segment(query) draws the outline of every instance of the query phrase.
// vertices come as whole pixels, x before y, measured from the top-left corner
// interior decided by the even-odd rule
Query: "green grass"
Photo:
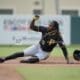
[[[60,67],[52,66],[54,67],[47,66],[49,67],[45,66],[47,67],[42,66],[44,67],[21,67],[17,69],[19,73],[23,75],[24,79],[25,80],[80,80],[80,68],[78,67],[79,68],[71,67]]]
[[[72,56],[75,49],[80,49],[80,44],[76,45],[77,44],[74,45],[66,46],[70,57],[71,56]],[[62,50],[58,47],[53,49],[55,50],[53,51],[52,51],[51,55],[54,56],[63,56]]]
[[[19,51],[21,51],[28,47],[29,46],[0,46],[0,56],[5,56],[13,53]],[[75,49],[80,49],[80,44],[78,45],[73,45],[67,46],[67,47],[69,54],[69,55],[73,55],[72,54]],[[53,57],[53,55],[56,56],[61,56],[62,54],[62,52],[60,48],[59,47],[55,47],[57,48],[54,48],[54,52],[53,50],[51,54]]]
[[[28,47],[29,46],[0,46],[0,56],[6,56],[10,54],[14,53],[18,51],[21,51]]]

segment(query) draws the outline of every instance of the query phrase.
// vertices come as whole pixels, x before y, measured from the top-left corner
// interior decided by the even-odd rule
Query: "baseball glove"
[[[38,14],[37,16],[36,14],[33,18],[34,20],[38,20],[39,18]]]
[[[75,50],[73,53],[73,58],[78,61],[80,61],[80,50]]]

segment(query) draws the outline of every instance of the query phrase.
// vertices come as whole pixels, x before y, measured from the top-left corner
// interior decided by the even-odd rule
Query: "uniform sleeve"
[[[62,37],[60,33],[58,31],[57,36],[56,34],[58,44],[61,43],[63,44],[64,42]]]
[[[35,20],[33,19],[30,25],[30,28],[35,31],[42,32],[48,31],[47,30],[47,28],[43,26],[36,26],[35,24]]]

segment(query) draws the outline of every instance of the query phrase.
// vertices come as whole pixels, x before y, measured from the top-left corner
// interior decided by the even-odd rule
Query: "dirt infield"
[[[17,73],[15,69],[8,66],[3,65],[1,66],[0,64],[0,80],[22,80],[22,77]]]
[[[75,63],[73,64],[66,64],[66,62],[64,58],[60,57],[49,57],[49,59],[39,62],[41,63],[33,64],[21,64],[19,63],[20,59],[15,60],[7,61],[4,63],[0,64],[0,80],[24,80],[22,76],[18,73],[17,74],[16,67],[23,66],[34,66],[32,67],[37,66],[37,67],[40,66],[38,67],[45,66],[59,66],[72,67],[72,66],[75,67],[80,67],[80,62],[74,61],[73,58],[70,58],[70,61]]]

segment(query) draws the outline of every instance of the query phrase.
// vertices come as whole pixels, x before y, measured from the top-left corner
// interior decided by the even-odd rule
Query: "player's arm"
[[[68,64],[69,62],[68,53],[67,49],[65,45],[61,43],[59,43],[60,48],[62,49],[63,53],[64,56],[67,61]]]
[[[30,24],[30,28],[35,31],[43,32],[47,30],[48,29],[42,26],[37,26],[35,25],[35,21],[39,19],[39,16],[35,16],[31,22]]]
[[[33,30],[38,31],[38,26],[35,26],[35,21],[39,19],[39,16],[35,16],[31,22],[30,24],[30,28]]]
[[[68,52],[66,46],[62,43],[64,42],[59,42],[61,43],[58,43],[60,47],[63,52],[63,54],[65,58],[67,61],[67,63],[69,63]]]

